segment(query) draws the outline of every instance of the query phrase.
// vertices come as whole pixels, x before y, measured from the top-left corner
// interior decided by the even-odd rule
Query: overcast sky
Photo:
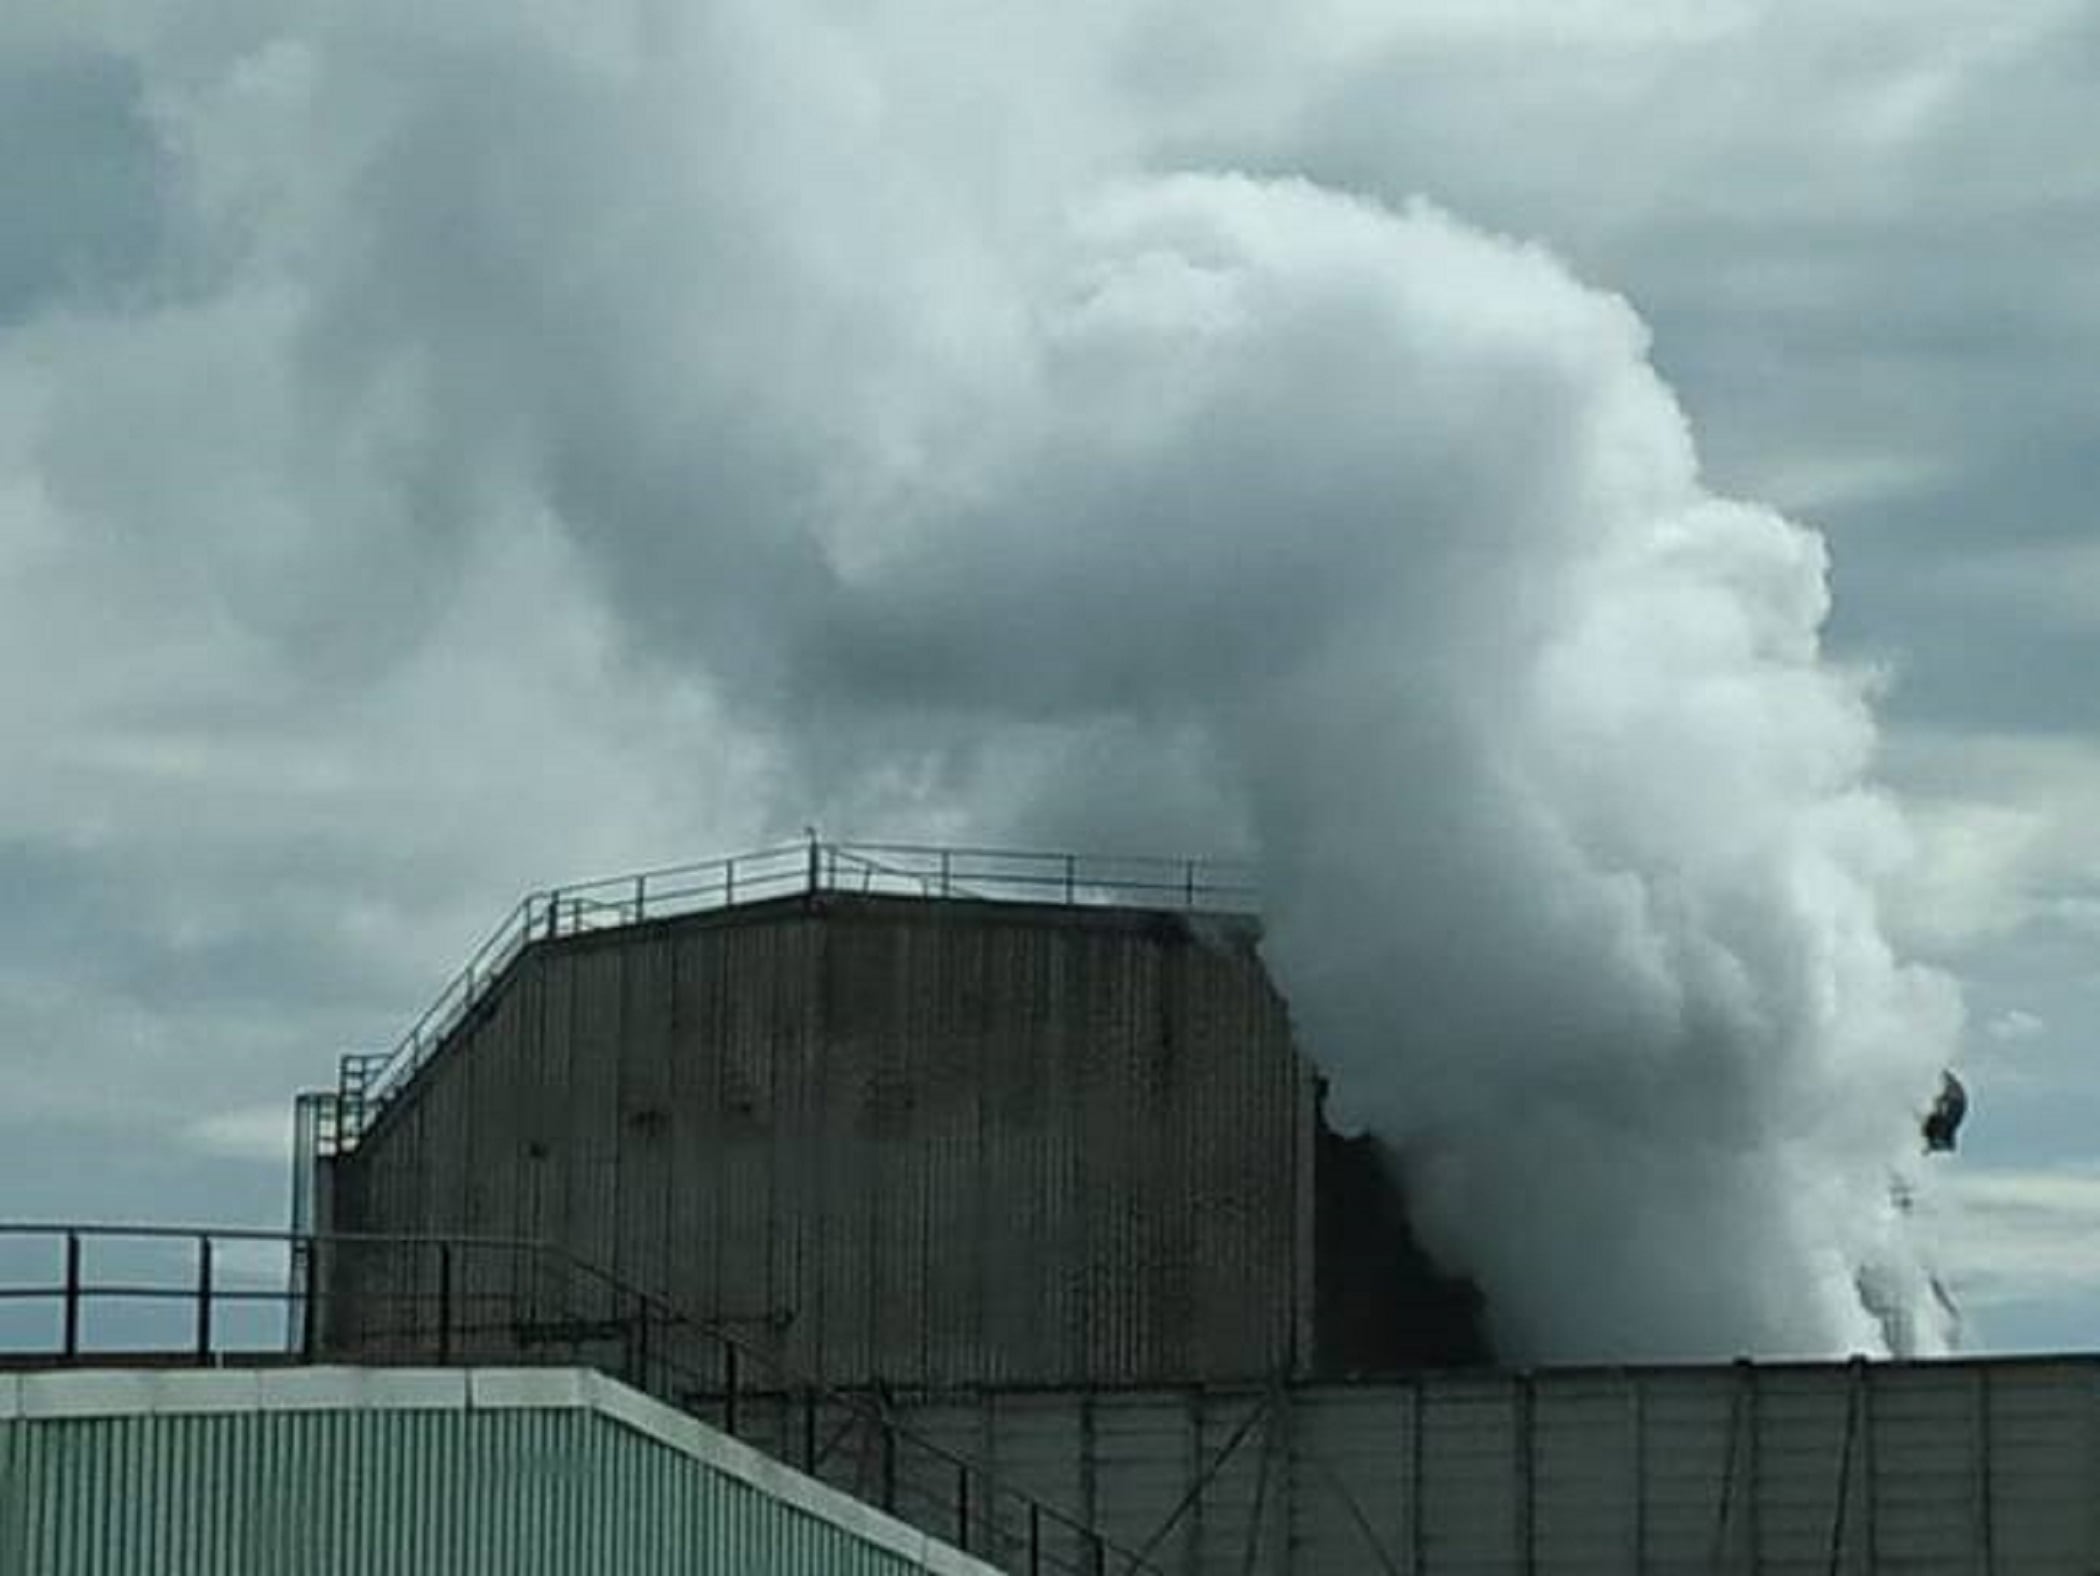
[[[929,837],[963,829],[1183,846],[1187,827],[1224,826],[1199,759],[1123,794],[1110,729],[980,760],[946,740],[900,754],[832,683],[812,689],[767,626],[809,619],[810,563],[850,561],[854,541],[826,530],[945,444],[984,453],[972,410],[1021,402],[1034,238],[1094,189],[1183,170],[1297,178],[1399,211],[1414,199],[1540,251],[1639,314],[1715,491],[1770,506],[1825,534],[1831,557],[1830,654],[1873,675],[1882,723],[1876,772],[1902,798],[1917,845],[1885,913],[1899,947],[1960,979],[1973,1117],[1933,1205],[1980,1346],[2100,1345],[2100,1066],[2100,683],[2100,6],[2050,3],[1322,3],[1058,7],[230,0],[33,0],[0,13],[0,974],[0,1217],[282,1221],[292,1092],[331,1082],[337,1051],[385,1046],[525,888],[726,851],[800,830]],[[916,671],[903,655],[867,680],[893,731]],[[1086,588],[1027,579],[1014,616]]]

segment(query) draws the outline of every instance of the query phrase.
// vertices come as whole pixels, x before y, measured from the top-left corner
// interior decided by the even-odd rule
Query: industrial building
[[[1097,1541],[1064,1550],[1081,1568],[1108,1549],[1132,1568],[1169,1571],[2064,1570],[2100,1569],[2100,1368],[2091,1362],[1764,1366],[1506,1374],[1490,1366],[1476,1294],[1435,1269],[1411,1238],[1398,1179],[1370,1142],[1338,1138],[1321,1119],[1321,1080],[1261,962],[1251,893],[1235,873],[1208,866],[817,844],[529,898],[401,1049],[346,1062],[338,1090],[309,1104],[319,1224],[336,1233],[460,1235],[554,1244],[636,1294],[561,1291],[492,1250],[460,1250],[442,1272],[428,1252],[339,1247],[312,1285],[315,1340],[343,1356],[560,1347],[624,1372],[782,1457],[889,1504],[915,1449],[970,1466],[922,1515],[1011,1569],[1043,1569],[1044,1543],[1019,1518],[1050,1504]],[[874,1394],[900,1433],[874,1436],[833,1425],[829,1393]]]
[[[749,1576],[995,1576],[995,1569],[594,1372],[569,1370],[372,1370],[308,1368],[0,1373],[0,1576],[119,1576],[192,1572],[223,1576],[701,1576],[705,1572]]]
[[[333,1232],[485,1236],[555,1244],[699,1319],[733,1327],[781,1373],[847,1386],[1182,1384],[1409,1368],[1484,1357],[1471,1288],[1440,1278],[1412,1246],[1392,1179],[1364,1142],[1344,1143],[1320,1121],[1318,1071],[1293,1043],[1286,1009],[1261,963],[1244,893],[1209,867],[814,845],[529,899],[488,961],[470,969],[440,1031],[383,1063],[349,1062],[320,1164],[321,1223]],[[413,1290],[429,1264],[368,1265],[328,1282],[331,1340],[354,1347],[388,1295]]]
[[[519,1502],[519,1472],[568,1472],[561,1548],[599,1548],[603,1561],[487,1569],[978,1571],[1176,1576],[1531,1576],[1598,1572],[2093,1576],[2100,1568],[2100,1357],[1509,1371],[1493,1364],[1475,1291],[1434,1267],[1409,1234],[1403,1186],[1376,1146],[1327,1129],[1319,1075],[1261,961],[1252,892],[1227,867],[814,843],[527,897],[393,1051],[344,1058],[335,1089],[301,1098],[293,1232],[145,1232],[169,1258],[180,1350],[97,1352],[84,1308],[140,1289],[96,1270],[110,1227],[58,1231],[54,1346],[15,1365],[190,1362],[255,1370],[200,1379],[174,1411],[232,1418],[155,1435],[23,1428],[64,1412],[48,1375],[0,1388],[0,1571],[90,1569],[31,1559],[23,1527],[98,1526],[82,1488],[183,1470],[195,1450],[313,1496],[329,1526],[361,1525],[348,1483],[408,1498],[455,1542],[476,1546],[545,1512]],[[252,1420],[318,1392],[339,1400],[361,1390],[433,1415],[307,1425]],[[366,1558],[283,1569],[475,1569],[408,1543]],[[139,1514],[163,1538],[190,1513],[180,1493]],[[273,1279],[252,1272],[261,1246],[286,1250]]]

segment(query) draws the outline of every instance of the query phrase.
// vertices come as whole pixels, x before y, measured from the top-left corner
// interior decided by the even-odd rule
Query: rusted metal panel
[[[1133,1383],[1279,1374],[1300,1361],[1307,1309],[1310,1071],[1292,1049],[1283,1010],[1245,938],[1205,936],[1174,915],[834,897],[535,944],[351,1157],[367,1229],[467,1229],[556,1241],[703,1316],[735,1321],[760,1342],[779,1337],[795,1372],[851,1383]]]
[[[527,1172],[525,1234],[530,1240],[565,1241],[567,1172],[574,1159],[575,1141],[570,1115],[569,1088],[570,1026],[574,988],[573,949],[547,952],[532,981],[531,1025],[525,1061],[526,1115],[524,1133]]]
[[[590,1263],[609,1267],[615,1251],[616,1181],[621,1138],[617,1095],[625,948],[593,935],[573,951],[560,971],[568,980],[566,1015],[555,1020],[566,1043],[563,1125],[565,1187],[558,1239]]]
[[[676,1048],[673,1030],[672,991],[676,961],[671,941],[659,934],[645,937],[622,949],[620,1033],[616,1047],[616,1181],[611,1270],[623,1280],[660,1295],[667,1289],[669,1254],[669,1208],[672,1183],[672,1069]]]

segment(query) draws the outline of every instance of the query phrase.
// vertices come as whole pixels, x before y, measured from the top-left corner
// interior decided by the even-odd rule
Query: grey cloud
[[[1277,885],[1279,958],[1362,1114],[1417,1142],[1441,1242],[1501,1289],[1514,1342],[1542,1352],[1611,1350],[1616,1303],[1554,1328],[1552,1286],[1587,1273],[1554,1244],[1606,1236],[1616,1207],[1624,1284],[1657,1324],[1638,1335],[1792,1349],[1864,1338],[1844,1278],[1802,1270],[1822,1251],[1903,1256],[1877,1214],[1914,1087],[1952,1033],[1945,991],[1880,945],[1874,894],[1900,834],[1866,777],[1874,734],[1853,676],[1818,665],[1822,561],[1775,518],[1715,507],[1633,312],[1521,249],[1405,200],[1541,238],[1656,323],[1720,489],[1788,500],[1797,477],[1868,476],[1820,518],[1837,542],[1843,649],[1896,651],[1898,716],[1970,716],[1927,561],[1971,542],[1969,516],[2008,499],[2035,532],[2077,530],[2077,225],[2021,233],[2084,189],[2034,167],[2073,124],[2081,77],[2055,36],[2018,37],[1972,70],[1941,39],[1850,8],[1717,8],[1694,27],[1581,11],[1547,50],[1517,20],[1348,20],[1168,51],[1181,6],[1064,19],[712,6],[695,11],[390,4],[352,15],[180,8],[132,35],[180,251],[159,298],[7,330],[0,561],[28,565],[0,638],[21,686],[30,761],[0,794],[29,846],[123,826],[175,912],[224,912],[224,938],[188,956],[164,936],[127,961],[93,864],[47,859],[38,878],[154,997],[147,1027],[218,1068],[189,1114],[202,1122],[311,1073],[315,1052],[267,1049],[240,1001],[246,972],[312,983],[279,1043],[318,1049],[355,1004],[432,980],[522,884],[792,828],[811,816],[1072,844],[1252,844]],[[13,1000],[39,1022],[93,1026],[99,1069],[139,1026],[96,994]],[[1990,658],[2009,670],[2076,656],[1997,623]],[[2085,715],[2061,684],[2027,683],[2020,717],[2060,727]],[[1285,181],[1171,180],[1180,165],[1306,175],[1363,203]],[[1741,1250],[1702,1285],[1658,1267],[1727,1240]],[[1418,1110],[1393,1094],[1393,1068],[1429,1091]]]
[[[71,306],[90,309],[127,296],[148,276],[162,241],[162,206],[167,167],[143,101],[139,70],[121,58],[64,52],[50,58],[28,51],[0,65],[0,268],[0,327],[39,311]]]

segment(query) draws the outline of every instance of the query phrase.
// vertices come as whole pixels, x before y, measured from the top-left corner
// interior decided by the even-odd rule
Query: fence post
[[[65,1238],[62,1320],[62,1356],[70,1361],[79,1355],[79,1338],[81,1283],[81,1243],[77,1232],[67,1232]]]
[[[209,1366],[212,1341],[213,1251],[212,1240],[209,1235],[200,1234],[198,1240],[197,1306],[196,1313],[196,1356],[200,1366]]]

